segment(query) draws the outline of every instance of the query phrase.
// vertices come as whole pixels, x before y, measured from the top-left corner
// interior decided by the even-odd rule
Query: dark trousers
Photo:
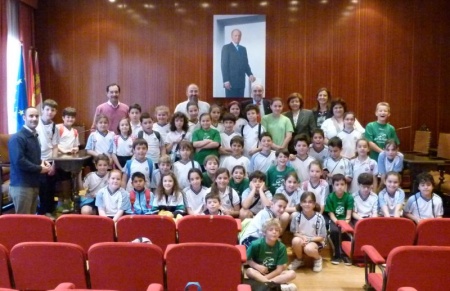
[[[52,213],[55,208],[55,203],[54,199],[55,195],[55,189],[57,178],[56,174],[52,176],[45,174],[41,174],[40,177],[39,195],[39,199],[38,214]]]
[[[334,257],[336,257],[340,258],[341,256],[341,231],[339,227],[331,220],[329,221],[330,233],[330,238],[334,246]]]
[[[225,88],[226,97],[244,97],[244,92],[245,88],[232,88],[230,90],[226,89]]]

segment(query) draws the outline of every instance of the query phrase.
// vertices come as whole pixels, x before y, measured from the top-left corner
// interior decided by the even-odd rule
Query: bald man
[[[253,104],[258,106],[260,110],[260,115],[261,117],[268,114],[272,113],[272,111],[270,107],[270,101],[264,99],[264,87],[262,84],[258,84],[254,83],[252,86],[252,92],[251,90],[252,99],[243,101],[241,103],[241,111],[243,112],[245,111],[245,107],[250,104]]]
[[[177,105],[174,112],[181,112],[188,116],[187,110],[187,106],[188,102],[192,101],[197,103],[199,108],[199,116],[204,113],[208,113],[209,111],[210,106],[207,102],[201,101],[199,100],[200,90],[199,92],[199,87],[195,84],[189,84],[186,90],[186,95],[188,100],[182,102]]]

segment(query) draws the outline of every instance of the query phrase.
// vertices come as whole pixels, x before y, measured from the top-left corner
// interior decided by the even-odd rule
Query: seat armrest
[[[148,291],[162,291],[164,290],[162,285],[157,283],[154,283],[150,284],[147,290]]]
[[[246,284],[239,284],[237,288],[238,291],[251,291],[251,286]]]
[[[242,228],[241,220],[238,218],[235,219],[235,220],[237,224],[237,232],[241,232]]]
[[[342,232],[349,233],[354,233],[354,230],[352,226],[350,226],[350,224],[343,220],[338,220],[336,223],[336,225],[340,227]]]
[[[385,264],[385,260],[373,246],[369,245],[365,245],[361,247],[361,251],[367,255],[373,263],[377,264],[378,265]]]
[[[243,245],[236,245],[236,247],[239,251],[241,255],[241,261],[242,263],[246,263],[247,259],[246,252],[246,247]]]
[[[53,290],[67,290],[74,289],[76,288],[74,284],[73,283],[65,282],[66,283],[61,283]]]

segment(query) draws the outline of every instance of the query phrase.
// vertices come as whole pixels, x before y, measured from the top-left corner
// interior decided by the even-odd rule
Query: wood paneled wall
[[[105,87],[108,83],[117,82],[122,86],[122,102],[138,102],[147,110],[164,103],[172,108],[179,102],[185,100],[185,87],[193,82],[200,86],[202,98],[210,102],[226,100],[212,98],[212,22],[214,14],[265,14],[267,19],[266,94],[268,98],[277,96],[285,98],[292,92],[299,92],[304,95],[306,108],[314,107],[316,90],[324,86],[329,88],[334,96],[344,98],[363,124],[373,120],[375,105],[381,101],[390,102],[392,109],[391,123],[397,127],[403,149],[410,149],[414,131],[424,123],[433,131],[434,143],[438,132],[450,132],[449,97],[445,85],[450,83],[450,25],[448,21],[450,14],[450,3],[446,0],[423,1],[419,0],[303,0],[299,1],[211,0],[200,1],[126,0],[111,2],[107,0],[72,1],[40,0],[35,19],[37,49],[40,55],[41,79],[44,98],[52,98],[58,101],[61,108],[71,105],[79,109],[79,122],[90,125],[96,105],[106,100]]]

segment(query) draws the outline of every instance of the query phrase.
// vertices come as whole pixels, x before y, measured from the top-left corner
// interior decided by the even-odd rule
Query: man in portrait
[[[242,32],[238,29],[234,29],[231,33],[232,42],[223,46],[221,56],[221,66],[223,81],[223,85],[225,89],[225,97],[244,97],[245,84],[246,80],[245,75],[247,75],[250,82],[254,82],[255,78],[248,63],[247,51],[245,47],[239,44],[241,40]]]

